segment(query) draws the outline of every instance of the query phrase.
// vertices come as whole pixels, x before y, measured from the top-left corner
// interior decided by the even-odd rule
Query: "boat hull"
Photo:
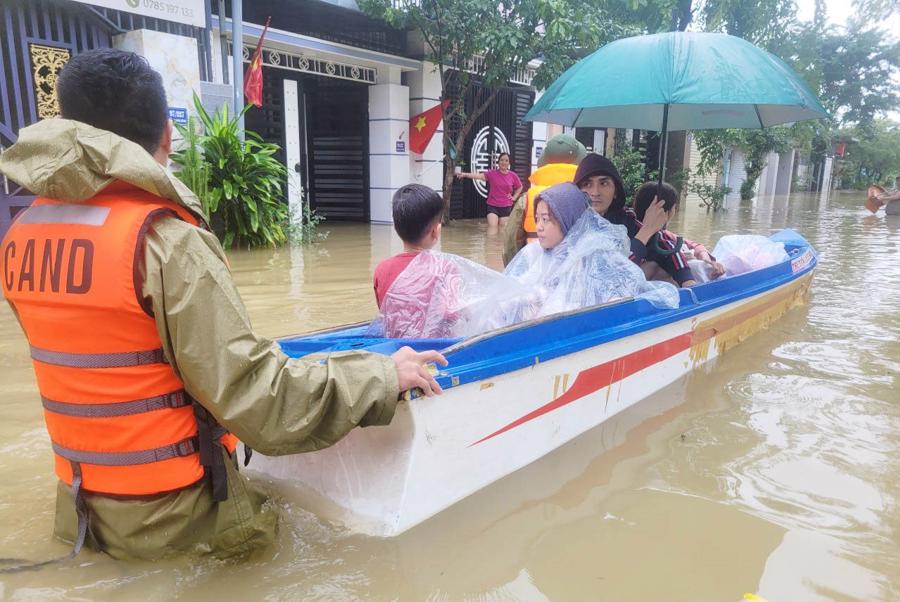
[[[272,477],[301,485],[334,506],[328,515],[339,518],[353,530],[377,536],[392,536],[402,533],[462,499],[534,461],[644,399],[762,329],[806,298],[815,261],[814,255],[796,253],[790,276],[753,294],[709,306],[706,310],[618,336],[607,341],[545,359],[536,354],[527,366],[457,384],[452,378],[444,395],[401,403],[390,426],[356,429],[331,448],[312,453],[273,458],[255,454],[250,467]],[[451,347],[449,357],[452,366],[454,354]],[[477,365],[470,374],[479,374]]]

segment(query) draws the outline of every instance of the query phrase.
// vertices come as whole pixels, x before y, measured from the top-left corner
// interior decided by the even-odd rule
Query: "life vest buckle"
[[[175,444],[175,450],[178,457],[183,457],[191,455],[199,451],[199,437],[191,437],[180,441]]]
[[[166,404],[165,404],[168,409],[177,409],[188,405],[185,400],[185,390],[178,390],[167,395],[166,398]]]

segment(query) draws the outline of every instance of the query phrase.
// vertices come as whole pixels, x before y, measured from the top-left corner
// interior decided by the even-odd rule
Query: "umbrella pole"
[[[669,104],[665,104],[664,109],[662,125],[662,129],[660,133],[659,142],[660,146],[659,153],[659,169],[657,195],[661,194],[662,185],[664,177],[664,173],[667,151],[667,136]]]
[[[656,198],[662,198],[662,187],[667,151],[667,137],[669,104],[665,104],[664,107],[662,130],[660,133],[659,168],[659,172],[657,192]],[[653,249],[661,255],[666,256],[673,255],[679,252],[683,243],[683,238],[678,236],[674,245],[671,249],[664,249],[660,247],[658,236],[654,235],[651,239],[650,243]]]

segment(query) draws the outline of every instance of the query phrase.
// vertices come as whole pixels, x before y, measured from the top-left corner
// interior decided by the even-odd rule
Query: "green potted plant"
[[[279,149],[277,145],[265,142],[255,132],[245,131],[245,140],[240,140],[238,116],[230,116],[227,105],[213,115],[208,114],[195,94],[194,103],[197,119],[191,118],[188,124],[176,126],[185,141],[185,147],[173,155],[173,160],[181,167],[178,177],[198,195],[216,233],[226,248],[234,247],[277,246],[287,241],[288,207],[284,200],[283,187],[286,177],[286,168],[274,157]]]

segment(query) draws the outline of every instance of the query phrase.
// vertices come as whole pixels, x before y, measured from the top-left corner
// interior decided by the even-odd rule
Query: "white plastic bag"
[[[788,259],[783,242],[775,242],[766,237],[759,235],[726,235],[721,238],[716,245],[713,254],[718,262],[725,267],[727,276],[732,276],[771,266]]]

